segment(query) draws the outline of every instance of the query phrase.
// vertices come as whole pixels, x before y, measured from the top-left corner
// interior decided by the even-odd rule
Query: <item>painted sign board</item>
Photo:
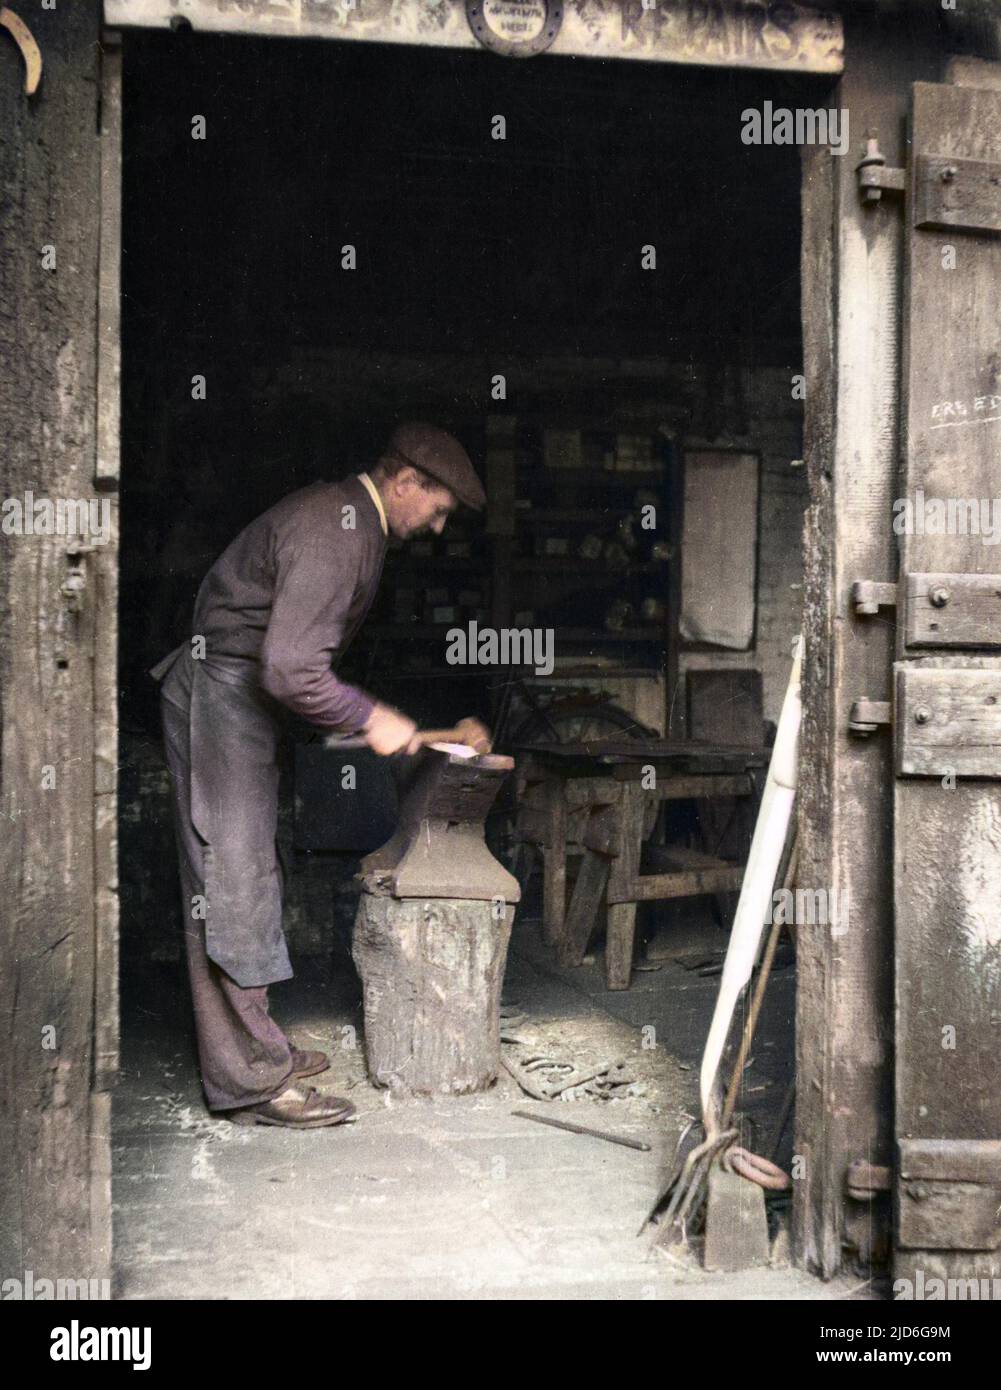
[[[544,50],[557,55],[623,59],[834,74],[843,68],[843,34],[840,13],[822,3],[811,5],[785,0],[564,0],[558,32]],[[196,31],[385,42],[472,49],[482,46],[470,21],[466,0],[104,0],[105,21],[110,27],[167,27],[188,24]],[[483,0],[481,8],[491,31],[513,37],[538,35],[546,5],[528,0]]]

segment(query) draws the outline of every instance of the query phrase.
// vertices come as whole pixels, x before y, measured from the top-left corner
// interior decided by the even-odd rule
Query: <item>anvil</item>
[[[521,899],[517,880],[494,857],[484,841],[485,818],[514,762],[514,758],[494,754],[470,755],[468,750],[432,745],[425,748],[420,757],[401,762],[399,826],[390,840],[361,860],[360,875],[368,888],[402,898],[488,900],[514,904]]]

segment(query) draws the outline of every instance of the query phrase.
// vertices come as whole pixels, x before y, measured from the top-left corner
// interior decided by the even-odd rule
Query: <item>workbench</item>
[[[540,848],[543,858],[543,931],[564,966],[581,964],[604,902],[606,913],[606,978],[609,989],[626,989],[630,984],[637,903],[738,891],[745,865],[684,846],[655,847],[658,873],[640,872],[641,851],[656,822],[659,805],[664,801],[751,798],[756,790],[754,771],[768,765],[767,748],[685,740],[644,739],[602,740],[592,742],[531,744],[516,750],[525,763],[525,788],[516,823],[516,840]],[[568,905],[566,899],[569,783],[586,782],[583,826],[580,835],[583,857]]]

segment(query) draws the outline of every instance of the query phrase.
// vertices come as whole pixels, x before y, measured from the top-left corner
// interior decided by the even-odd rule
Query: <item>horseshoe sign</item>
[[[20,17],[7,7],[1,7],[0,12],[0,26],[8,30],[21,51],[26,67],[24,91],[26,95],[31,96],[37,91],[42,76],[42,59],[39,47],[27,26]]]

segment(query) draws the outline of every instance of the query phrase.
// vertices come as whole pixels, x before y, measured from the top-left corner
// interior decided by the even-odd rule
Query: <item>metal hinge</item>
[[[855,168],[863,204],[874,204],[880,201],[884,193],[903,194],[906,186],[906,170],[902,168],[888,167],[884,156],[879,148],[877,136],[873,135],[866,138],[866,154]]]
[[[62,596],[70,612],[77,613],[81,611],[88,580],[86,565],[86,558],[94,552],[95,547],[91,544],[73,542],[66,547],[67,573],[60,590]]]
[[[895,607],[897,602],[897,584],[871,581],[857,581],[852,585],[851,596],[853,606],[857,615],[875,615],[880,607]]]
[[[890,701],[875,701],[863,696],[852,703],[848,725],[849,731],[857,736],[869,736],[881,726],[889,726],[892,722],[892,706]]]
[[[888,1166],[875,1164],[863,1159],[856,1159],[849,1166],[846,1173],[845,1183],[847,1195],[858,1201],[872,1201],[878,1193],[891,1191],[892,1182],[892,1169]]]
[[[862,616],[876,615],[880,608],[897,607],[897,584],[867,580],[853,582],[851,590],[851,602],[856,614]],[[849,732],[857,736],[866,737],[874,733],[881,726],[890,725],[892,721],[892,706],[890,702],[872,700],[867,697],[861,697],[852,703],[848,724]]]

